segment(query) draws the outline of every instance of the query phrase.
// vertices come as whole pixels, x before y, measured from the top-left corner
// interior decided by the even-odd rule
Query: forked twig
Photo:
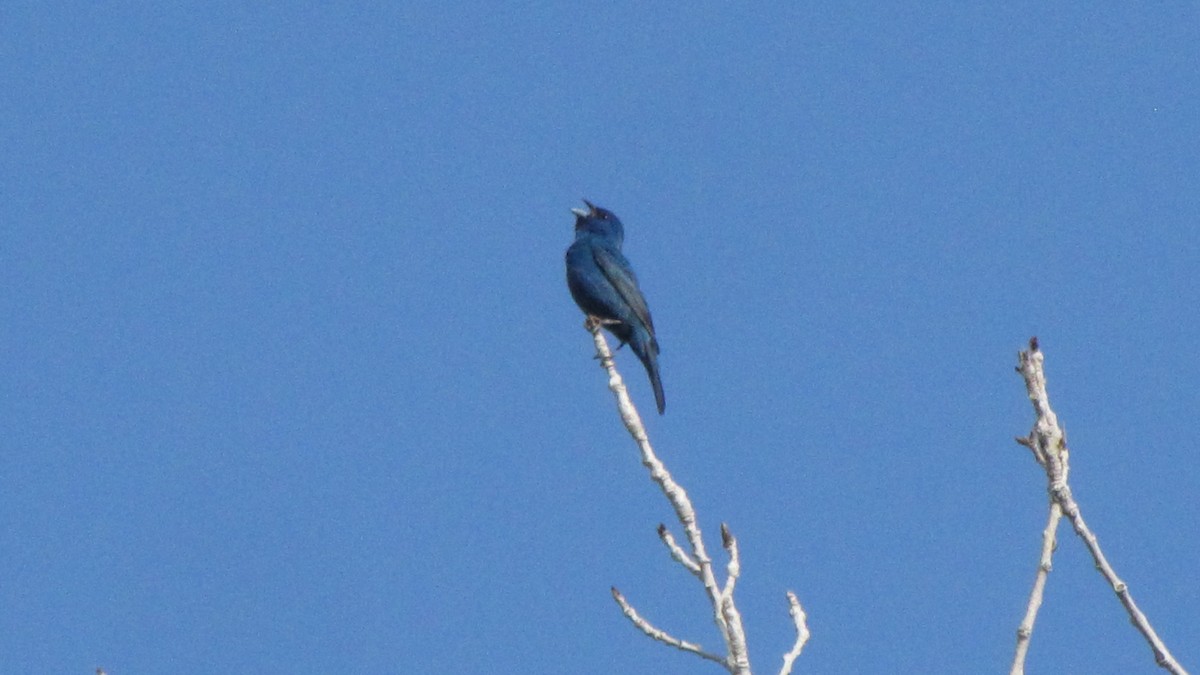
[[[616,368],[612,353],[601,330],[601,322],[590,320],[586,326],[593,336],[598,360],[608,375],[610,389],[616,397],[618,411],[626,428],[639,447],[642,463],[668,500],[684,530],[690,551],[685,551],[664,524],[659,525],[657,533],[676,561],[703,584],[713,608],[713,619],[725,643],[727,654],[724,658],[705,651],[697,644],[678,639],[651,624],[639,615],[629,602],[614,587],[613,596],[625,616],[642,632],[656,640],[721,664],[733,675],[750,675],[750,663],[742,619],[733,597],[740,570],[740,558],[736,540],[727,526],[722,525],[722,544],[730,557],[724,586],[718,583],[711,559],[707,553],[695,510],[686,492],[673,478],[654,451],[639,415]],[[791,665],[808,637],[804,614],[795,595],[789,592],[788,596],[798,633],[797,643],[785,658],[785,673],[790,672]]]
[[[1049,404],[1044,367],[1044,357],[1035,336],[1030,341],[1030,350],[1020,352],[1017,370],[1023,376],[1037,419],[1029,437],[1016,439],[1031,450],[1035,458],[1046,472],[1051,505],[1050,517],[1043,535],[1043,546],[1038,572],[1025,617],[1018,630],[1016,653],[1010,673],[1016,675],[1024,673],[1024,665],[1038,609],[1040,605],[1055,543],[1055,531],[1061,515],[1065,514],[1091,554],[1098,570],[1114,590],[1135,626],[1147,641],[1159,666],[1176,675],[1186,675],[1186,670],[1176,661],[1155,631],[1144,613],[1138,608],[1126,583],[1120,579],[1104,555],[1095,536],[1088,527],[1067,483],[1070,453],[1067,447],[1065,434]]]
[[[699,568],[699,577],[713,606],[713,617],[719,632],[726,644],[727,656],[725,663],[728,670],[736,675],[750,675],[749,664],[743,627],[739,624],[730,626],[724,606],[723,595],[714,574],[711,559],[707,553],[694,508],[686,492],[672,477],[654,451],[639,415],[617,370],[612,353],[602,332],[600,322],[589,321],[586,325],[593,337],[598,359],[608,375],[610,388],[617,400],[618,412],[626,428],[639,447],[642,464],[649,470],[651,479],[658,485],[672,506],[692,549],[690,557]]]

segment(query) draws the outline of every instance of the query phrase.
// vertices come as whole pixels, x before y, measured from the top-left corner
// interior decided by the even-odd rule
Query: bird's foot
[[[594,333],[602,327],[616,325],[623,323],[619,320],[615,319],[610,319],[588,314],[585,320],[584,327],[590,332]],[[628,343],[622,339],[614,351],[618,351]],[[599,359],[602,358],[597,355],[592,358]]]
[[[588,331],[594,331],[598,328],[604,326],[618,325],[622,323],[619,319],[609,319],[593,315],[587,315],[584,326]]]

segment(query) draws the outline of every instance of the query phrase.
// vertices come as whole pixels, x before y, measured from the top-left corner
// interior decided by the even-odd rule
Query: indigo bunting
[[[571,209],[576,216],[574,241],[566,251],[566,277],[572,297],[583,312],[602,321],[605,328],[621,341],[619,347],[628,344],[644,365],[653,388],[658,411],[662,415],[665,409],[665,400],[657,362],[659,350],[650,313],[631,266],[621,251],[624,233],[622,224],[614,213],[584,200],[589,210]]]

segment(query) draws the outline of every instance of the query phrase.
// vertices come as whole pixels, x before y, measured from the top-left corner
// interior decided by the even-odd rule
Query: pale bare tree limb
[[[627,601],[617,588],[613,587],[611,591],[614,599],[621,608],[624,615],[642,632],[653,639],[675,648],[698,655],[703,658],[719,663],[724,667],[728,668],[725,658],[705,651],[700,645],[675,638],[664,631],[654,626],[641,616]]]
[[[1023,377],[1037,418],[1029,437],[1017,440],[1031,449],[1035,458],[1046,471],[1050,498],[1068,518],[1076,532],[1086,545],[1098,569],[1113,589],[1135,626],[1147,641],[1159,666],[1175,675],[1186,675],[1186,671],[1173,657],[1133,598],[1127,584],[1120,579],[1104,555],[1095,536],[1088,527],[1067,483],[1070,455],[1066,442],[1066,435],[1049,403],[1044,368],[1044,358],[1035,336],[1030,341],[1030,350],[1020,352],[1017,370]],[[1039,579],[1035,583],[1034,595],[1018,633],[1017,653],[1011,673],[1022,673],[1024,657],[1026,653],[1041,592],[1045,582],[1044,574],[1039,570]],[[1042,565],[1048,569],[1047,536],[1053,546],[1053,532],[1044,535]],[[1049,526],[1057,524],[1052,510]]]
[[[740,575],[740,555],[736,540],[726,523],[721,523],[721,531],[723,548],[728,552],[730,558],[727,568],[727,576],[726,583],[722,592],[724,596],[731,598],[737,581]]]
[[[697,644],[677,639],[644,620],[616,588],[612,589],[613,596],[625,616],[642,632],[656,640],[721,664],[733,675],[751,675],[750,664],[742,617],[734,601],[734,593],[741,569],[740,555],[736,539],[726,524],[721,525],[722,544],[729,556],[724,587],[718,584],[711,559],[707,553],[694,508],[685,490],[677,484],[653,450],[640,417],[616,368],[612,353],[601,330],[604,321],[589,318],[585,326],[593,336],[598,360],[608,375],[610,389],[616,398],[618,411],[627,430],[640,448],[642,463],[668,500],[684,530],[691,552],[685,551],[663,523],[658,526],[658,534],[674,560],[702,582],[713,608],[713,619],[726,645],[727,656],[721,657],[705,651]],[[797,639],[791,650],[785,655],[783,675],[790,673],[794,662],[809,638],[806,616],[795,594],[788,590],[790,612],[797,631]]]
[[[726,624],[730,627],[731,639],[736,647],[731,651],[730,657],[734,662],[734,672],[750,672],[748,653],[741,615],[733,599],[733,595],[737,580],[740,576],[740,556],[736,540],[726,524],[722,523],[721,527],[722,543],[730,558],[727,568],[727,579],[721,594],[721,610],[726,620]],[[737,661],[739,653],[743,658]]]
[[[810,638],[810,634],[807,624],[807,617],[796,595],[788,590],[787,597],[791,617],[796,628],[797,638],[791,650],[784,655],[783,665],[778,675],[790,675],[795,661],[800,655],[804,646]]]
[[[658,533],[664,544],[668,547],[673,559],[678,562],[694,575],[698,577],[702,574],[700,567],[677,543],[673,535],[664,524],[660,524],[658,528]]]
[[[716,579],[712,563],[705,546],[695,510],[686,492],[673,478],[654,451],[640,417],[616,368],[612,353],[601,330],[602,322],[590,319],[585,325],[593,337],[598,359],[609,376],[609,387],[616,399],[619,414],[627,430],[640,449],[642,463],[649,471],[651,479],[657,484],[672,506],[683,528],[691,549],[690,559],[698,566],[700,579],[713,606],[713,619],[726,645],[727,656],[724,662],[727,669],[735,675],[751,675],[745,635],[740,616],[731,599],[726,597]],[[690,569],[680,558],[681,564]]]
[[[1017,632],[1017,645],[1013,663],[1009,675],[1023,675],[1025,662],[1037,614],[1043,601],[1045,587],[1049,573],[1052,568],[1052,556],[1057,544],[1056,537],[1057,528],[1062,517],[1062,510],[1057,501],[1051,500],[1047,525],[1043,531],[1043,545],[1033,588],[1031,592],[1025,615]]]

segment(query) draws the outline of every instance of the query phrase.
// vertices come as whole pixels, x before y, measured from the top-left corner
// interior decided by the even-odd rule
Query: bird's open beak
[[[585,218],[595,214],[596,208],[592,203],[585,199],[582,200],[589,208],[588,212],[577,208],[572,208],[570,211],[579,217]]]

